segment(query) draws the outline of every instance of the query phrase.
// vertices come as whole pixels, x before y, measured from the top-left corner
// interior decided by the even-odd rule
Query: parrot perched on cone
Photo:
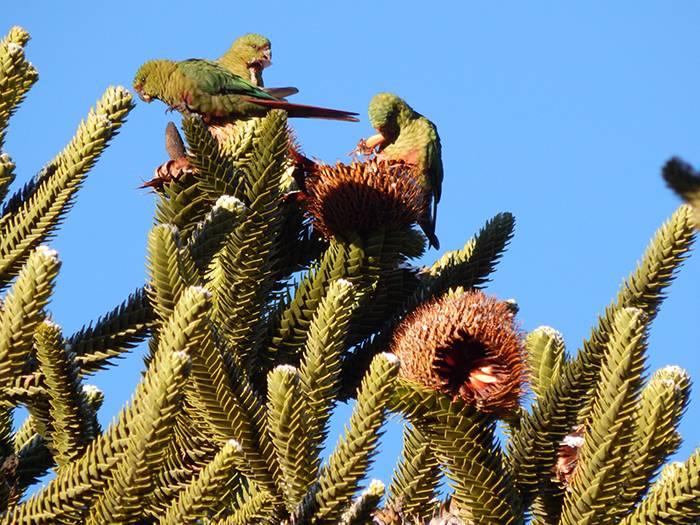
[[[286,111],[289,117],[327,119],[357,122],[356,113],[326,108],[289,103],[281,98],[290,94],[290,88],[259,88],[215,62],[198,59],[191,59],[178,62],[167,60],[154,60],[147,62],[140,67],[135,76],[133,87],[143,101],[149,102],[153,99],[161,100],[173,109],[186,113],[193,113],[201,115],[206,123],[212,122],[263,117],[272,109],[281,109]]]
[[[217,62],[233,73],[248,80],[252,84],[257,87],[264,87],[262,73],[265,68],[271,65],[271,41],[262,35],[250,33],[240,37],[234,41],[229,50],[220,57]]]
[[[402,162],[415,167],[420,177],[419,181],[428,196],[428,205],[432,200],[432,209],[427,207],[425,216],[419,223],[434,248],[439,249],[439,241],[435,234],[437,206],[441,196],[441,187],[443,179],[443,168],[441,156],[441,145],[436,126],[429,120],[411,108],[402,98],[390,93],[379,93],[370,100],[368,112],[370,123],[379,133],[359,142],[358,151],[365,153],[377,152],[377,160]]]

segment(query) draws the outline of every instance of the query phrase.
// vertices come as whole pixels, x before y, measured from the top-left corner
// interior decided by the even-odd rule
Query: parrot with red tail
[[[439,249],[439,241],[435,233],[437,206],[441,196],[441,189],[443,178],[443,169],[440,139],[435,124],[411,108],[402,98],[390,93],[379,93],[371,99],[368,111],[370,123],[379,133],[360,141],[357,150],[362,153],[371,153],[377,150],[376,156],[378,160],[402,162],[415,168],[421,185],[426,193],[428,203],[432,202],[432,209],[427,207],[424,217],[418,222],[434,248]]]
[[[152,60],[142,65],[136,73],[133,86],[139,97],[147,103],[156,98],[167,104],[170,108],[186,114],[192,113],[201,115],[206,123],[263,117],[272,109],[281,109],[286,111],[289,117],[326,119],[357,122],[356,113],[340,110],[289,103],[281,98],[290,94],[288,88],[270,89],[257,87],[215,62],[198,59],[192,59],[178,62],[167,60]]]

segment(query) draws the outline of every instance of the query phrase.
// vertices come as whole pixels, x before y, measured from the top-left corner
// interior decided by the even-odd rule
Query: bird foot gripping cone
[[[360,139],[356,147],[348,154],[353,157],[361,156],[374,157],[377,153],[376,149],[386,140],[383,135],[377,134],[365,139]]]
[[[439,248],[439,241],[435,233],[437,206],[441,196],[441,188],[443,177],[443,170],[440,139],[435,124],[414,110],[402,98],[390,93],[379,93],[371,99],[368,111],[370,122],[378,133],[361,140],[352,154],[373,157],[380,161],[402,163],[415,167],[413,173],[425,194],[426,206],[418,222],[434,248]]]

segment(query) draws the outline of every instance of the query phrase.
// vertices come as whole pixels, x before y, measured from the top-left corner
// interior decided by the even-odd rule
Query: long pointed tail
[[[424,223],[419,223],[429,241],[429,245],[436,249],[440,249],[440,243],[435,233],[431,230],[431,226]]]
[[[419,221],[418,223],[421,228],[428,239],[429,245],[436,249],[440,249],[440,243],[435,233],[436,219],[435,215],[437,207],[435,205],[432,212],[435,213],[431,216],[428,214],[431,213],[427,210],[423,217]]]
[[[293,104],[282,100],[271,100],[248,97],[247,100],[260,106],[275,109],[282,109],[288,112],[289,117],[298,118],[314,118],[355,122],[360,122],[357,117],[358,113],[320,107],[297,104]]]

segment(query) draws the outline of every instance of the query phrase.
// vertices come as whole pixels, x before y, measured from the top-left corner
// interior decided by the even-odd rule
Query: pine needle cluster
[[[425,239],[417,228],[424,197],[400,166],[376,163],[318,167],[309,180],[306,204],[290,199],[299,159],[289,151],[293,140],[283,110],[211,131],[197,116],[183,120],[185,141],[160,174],[155,222],[148,239],[147,284],[111,311],[67,336],[47,310],[60,268],[59,254],[45,246],[70,208],[85,177],[124,122],[134,103],[125,88],[109,88],[81,123],[69,144],[23,187],[9,196],[16,166],[2,148],[10,117],[39,76],[24,54],[29,34],[13,27],[0,45],[0,272],[0,524],[433,524],[695,524],[700,518],[700,448],[684,463],[665,464],[681,443],[677,428],[690,396],[690,378],[680,367],[668,367],[646,377],[648,329],[694,240],[694,211],[684,204],[658,231],[638,264],[577,353],[567,353],[560,333],[546,326],[522,335],[515,318],[517,308],[482,292],[513,234],[514,219],[508,212],[496,215],[461,249],[446,253],[428,268],[410,264],[425,251]],[[105,430],[97,420],[103,394],[86,382],[93,373],[115,366],[116,359],[146,340],[149,348],[144,372],[131,400]],[[391,412],[405,418],[403,450],[389,485],[365,479],[379,448],[384,423]],[[665,169],[668,181],[695,206],[697,174],[676,160]],[[354,398],[354,411],[330,453],[323,454],[335,405]],[[32,486],[51,469],[56,476],[41,489]],[[20,405],[28,410],[26,421],[15,423],[12,416]],[[498,424],[505,428],[504,443],[498,438]],[[522,393],[532,392],[529,407]]]

